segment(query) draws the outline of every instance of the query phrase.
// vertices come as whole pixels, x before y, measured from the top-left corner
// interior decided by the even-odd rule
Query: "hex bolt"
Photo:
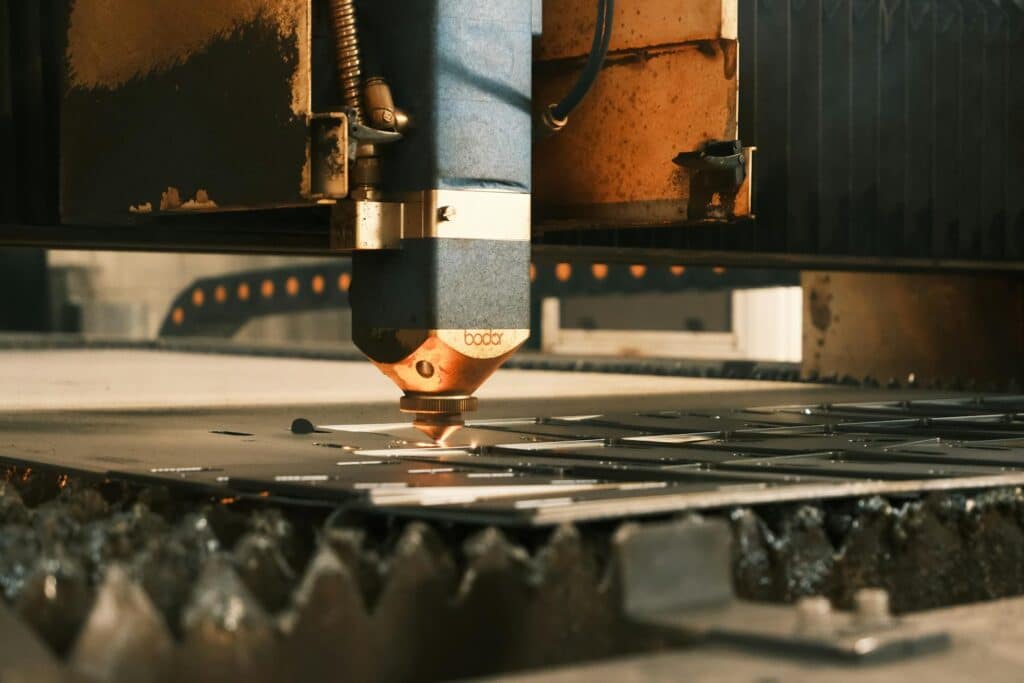
[[[457,209],[453,206],[443,206],[438,209],[438,217],[440,221],[445,222],[454,221],[457,215]]]
[[[877,588],[865,588],[857,591],[854,596],[856,626],[865,629],[884,627],[890,625],[893,620],[890,607],[889,594],[885,589]]]
[[[797,632],[807,635],[817,635],[822,636],[831,634],[834,629],[831,602],[824,596],[807,596],[799,599],[795,605],[797,619],[796,624]]]

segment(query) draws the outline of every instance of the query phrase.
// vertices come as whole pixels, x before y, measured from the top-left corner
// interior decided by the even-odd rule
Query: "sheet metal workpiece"
[[[438,441],[460,426],[461,413],[475,409],[474,391],[529,337],[529,303],[531,128],[531,61],[534,3],[528,0],[498,3],[433,0],[399,8],[384,3],[367,13],[367,24],[381,43],[393,47],[393,88],[411,107],[418,128],[391,151],[382,189],[385,197],[400,197],[405,203],[400,249],[355,250],[351,297],[354,342],[405,394],[400,407],[418,416],[417,425]]]

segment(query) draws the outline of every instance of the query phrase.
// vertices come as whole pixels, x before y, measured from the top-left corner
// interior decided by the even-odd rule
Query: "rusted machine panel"
[[[547,220],[591,221],[602,225],[674,223],[749,215],[749,182],[708,193],[695,191],[695,171],[672,162],[679,154],[699,150],[710,141],[737,139],[738,45],[736,39],[735,0],[654,0],[617,3],[611,51],[597,84],[563,131],[536,144],[533,188],[542,229]],[[586,0],[545,2],[544,35],[538,46],[534,98],[536,108],[547,107],[570,88],[579,71],[593,32],[594,10]]]
[[[69,4],[63,99],[61,109],[61,216],[64,223],[126,223],[152,213],[301,205],[310,202],[309,119],[311,108],[310,0],[228,0],[212,3],[201,0],[75,0]]]
[[[619,0],[616,4],[616,21],[610,47],[612,51],[634,50],[682,43],[737,38],[736,0]],[[537,46],[536,58],[545,61],[585,55],[590,51],[593,28],[595,3],[590,0],[545,0],[543,34]]]
[[[967,388],[971,385],[1007,388],[1024,379],[1024,286],[1019,279],[1005,277],[840,273],[808,273],[803,276],[805,310],[803,366],[805,375],[849,377],[859,380],[869,376],[884,384],[891,379],[924,387]]]

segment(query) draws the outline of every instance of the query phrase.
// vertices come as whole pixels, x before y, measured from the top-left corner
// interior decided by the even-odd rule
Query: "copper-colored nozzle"
[[[462,414],[477,410],[478,400],[472,395],[497,368],[521,346],[530,334],[527,330],[363,330],[354,327],[353,335],[356,342],[382,372],[404,392],[400,405],[401,411],[416,414],[414,426],[441,444],[464,426]]]
[[[413,426],[432,440],[435,444],[443,446],[458,432],[464,427],[465,423],[461,415],[441,415],[426,413],[417,415],[413,422]]]
[[[400,411],[425,415],[460,415],[466,412],[472,412],[478,410],[478,398],[471,396],[446,396],[412,393],[408,393],[400,399]]]
[[[444,444],[456,433],[464,427],[463,413],[474,411],[478,408],[478,399],[470,396],[436,396],[411,393],[401,397],[400,408],[403,412],[416,414],[412,425],[438,444]]]
[[[472,394],[528,338],[529,330],[410,330],[378,331],[376,335],[362,336],[362,330],[354,330],[354,338],[371,360],[405,393],[400,402],[400,410],[417,415],[414,426],[438,442],[443,442],[465,425],[461,414],[477,410],[478,401]],[[401,348],[404,355],[377,353],[377,349],[386,349],[393,346]]]

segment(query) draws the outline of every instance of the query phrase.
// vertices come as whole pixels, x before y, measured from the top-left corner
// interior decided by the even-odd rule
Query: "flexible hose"
[[[598,12],[592,48],[585,67],[578,80],[568,94],[557,104],[550,111],[555,120],[565,120],[569,115],[583,100],[595,83],[608,54],[612,33],[614,14],[614,0],[598,0]]]

